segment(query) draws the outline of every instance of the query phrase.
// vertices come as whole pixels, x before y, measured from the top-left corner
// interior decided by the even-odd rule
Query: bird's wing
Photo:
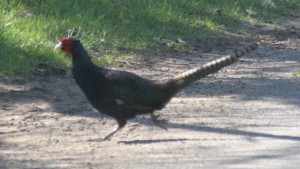
[[[152,81],[142,78],[134,74],[129,72],[119,71],[108,71],[105,76],[109,82],[111,86],[114,95],[116,99],[117,104],[118,104],[138,109],[152,109],[152,105],[155,100],[155,98],[154,97],[149,95],[148,93],[154,92],[155,88]]]

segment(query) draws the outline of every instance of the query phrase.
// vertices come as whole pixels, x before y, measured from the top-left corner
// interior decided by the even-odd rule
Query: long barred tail
[[[242,56],[257,48],[258,44],[251,44],[251,45],[244,47],[241,49],[236,50],[233,55],[224,56],[224,57],[215,60],[203,65],[200,67],[195,68],[188,71],[180,74],[170,79],[169,78],[169,83],[171,83],[178,89],[180,89],[189,85],[196,81],[209,75],[215,73],[224,67],[229,65],[235,62]]]

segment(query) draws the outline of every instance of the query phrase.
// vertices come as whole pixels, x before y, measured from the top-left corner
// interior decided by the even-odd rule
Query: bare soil
[[[181,92],[161,111],[155,112],[168,121],[165,125],[169,130],[163,130],[152,123],[148,116],[141,116],[130,121],[126,127],[109,141],[87,141],[91,139],[100,138],[114,127],[115,121],[109,117],[102,115],[93,109],[77,86],[69,73],[64,76],[50,76],[46,77],[38,76],[30,79],[18,78],[0,80],[0,169],[7,169],[55,169],[59,168],[86,169],[111,168],[192,168],[196,169],[203,168],[268,168],[272,169],[293,168],[298,169],[300,165],[300,79],[294,74],[300,71],[300,18],[291,18],[291,21],[285,21],[278,27],[255,25],[248,25],[252,30],[251,39],[241,35],[225,34],[217,39],[199,39],[196,51],[189,53],[167,53],[163,56],[152,56],[151,52],[135,55],[132,61],[124,63],[118,69],[127,70],[152,79],[166,78],[227,54],[238,46],[254,41],[260,43],[259,49],[245,56],[237,63],[223,69],[219,72],[195,83]],[[206,45],[212,47],[207,51]]]

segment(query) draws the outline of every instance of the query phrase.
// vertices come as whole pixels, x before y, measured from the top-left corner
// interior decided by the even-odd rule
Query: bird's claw
[[[107,134],[102,138],[94,139],[90,139],[86,141],[105,141],[110,140],[110,139],[114,134],[120,130],[122,129],[118,127],[117,128]]]
[[[168,129],[164,126],[162,125],[165,124],[167,123],[167,120],[163,119],[158,119],[159,115],[157,115],[151,114],[151,119],[155,125],[165,130],[166,130]]]
[[[105,137],[94,139],[89,139],[86,141],[91,142],[99,142],[106,141],[110,140],[110,139],[112,135],[113,134],[108,134],[104,136]]]
[[[89,139],[86,141],[91,142],[99,142],[107,140],[104,138],[98,138],[96,139]]]

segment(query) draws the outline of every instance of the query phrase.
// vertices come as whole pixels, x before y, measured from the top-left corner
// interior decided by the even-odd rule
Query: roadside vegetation
[[[163,37],[169,39],[187,39],[192,40],[206,36],[217,36],[221,31],[225,31],[246,34],[247,32],[242,24],[263,23],[276,24],[277,19],[285,16],[283,14],[293,10],[299,9],[300,0],[187,0],[185,1],[179,0],[67,0],[63,1],[59,0],[0,0],[0,76],[12,76],[17,75],[28,76],[32,75],[34,68],[41,63],[46,63],[62,68],[66,68],[70,63],[68,59],[64,55],[54,51],[53,47],[62,37],[72,33],[72,31],[77,30],[77,36],[81,38],[85,46],[93,55],[98,56],[96,60],[97,64],[114,63],[120,60],[127,59],[132,53],[143,50],[157,47],[159,38]]]

